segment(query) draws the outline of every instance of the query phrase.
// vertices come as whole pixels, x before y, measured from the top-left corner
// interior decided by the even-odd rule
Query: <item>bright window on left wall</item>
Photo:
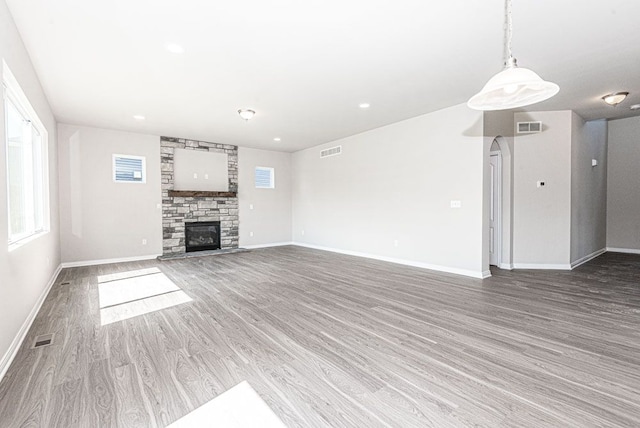
[[[146,164],[145,157],[140,156],[124,155],[113,154],[113,179],[115,182],[134,183],[146,183]]]
[[[7,174],[8,237],[10,246],[23,240],[47,231],[48,227],[49,196],[48,191],[47,132],[31,105],[4,61],[2,75],[3,87],[5,131]]]

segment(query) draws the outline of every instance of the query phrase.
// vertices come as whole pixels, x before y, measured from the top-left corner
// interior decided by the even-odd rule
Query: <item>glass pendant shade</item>
[[[477,110],[503,110],[526,106],[540,102],[550,98],[559,92],[559,86],[551,82],[545,81],[534,72],[528,69],[516,67],[514,59],[514,65],[509,65],[505,69],[494,76],[487,82],[480,92],[475,95],[468,101],[467,105],[471,108]]]

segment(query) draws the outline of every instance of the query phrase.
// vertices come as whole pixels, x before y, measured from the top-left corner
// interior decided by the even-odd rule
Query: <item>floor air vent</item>
[[[323,158],[338,155],[342,154],[341,153],[341,146],[336,146],[331,148],[325,149],[320,151],[320,157]]]
[[[542,122],[540,121],[533,121],[531,122],[517,122],[517,133],[521,134],[522,133],[540,133],[542,130]]]
[[[54,334],[52,333],[53,334],[48,334],[37,336],[34,341],[34,343],[32,347],[33,349],[42,347],[50,345],[53,343]]]

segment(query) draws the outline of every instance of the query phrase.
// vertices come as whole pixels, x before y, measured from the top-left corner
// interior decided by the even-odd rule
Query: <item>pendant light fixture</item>
[[[512,0],[506,0],[505,13],[507,28],[505,51],[508,56],[503,70],[491,78],[480,91],[469,100],[467,104],[470,108],[477,110],[503,110],[526,106],[540,102],[550,98],[559,92],[559,87],[554,83],[542,80],[536,73],[528,69],[518,67],[516,59],[512,54]]]

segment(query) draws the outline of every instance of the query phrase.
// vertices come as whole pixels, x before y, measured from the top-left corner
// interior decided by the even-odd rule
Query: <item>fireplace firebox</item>
[[[220,249],[220,221],[213,221],[209,222],[185,222],[185,240],[186,252],[190,252],[199,251]]]

